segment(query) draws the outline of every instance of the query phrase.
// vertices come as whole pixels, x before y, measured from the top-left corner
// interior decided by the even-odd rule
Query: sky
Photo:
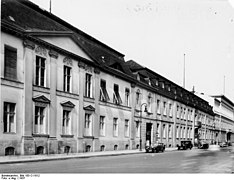
[[[218,95],[223,94],[234,102],[234,0],[97,0],[51,0],[52,4],[52,13],[107,45],[125,55],[125,60],[133,60],[163,76],[181,86],[183,86],[183,79],[184,59],[185,61],[185,89],[191,91],[194,85],[196,92],[208,95]],[[50,0],[30,0],[42,8],[49,11]]]

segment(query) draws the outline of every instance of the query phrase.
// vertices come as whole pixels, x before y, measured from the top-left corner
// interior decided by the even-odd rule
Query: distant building
[[[200,141],[201,137],[199,133],[203,127],[206,133],[203,139],[210,142],[214,140],[214,114],[211,106],[202,99],[149,69],[145,68],[133,61],[125,62],[124,55],[76,28],[50,13],[41,9],[36,5],[27,0],[1,0],[1,72],[0,133],[0,155],[15,155],[71,153],[135,149],[144,148],[146,141],[153,143],[157,141],[164,142],[167,147],[174,147],[182,140],[192,140],[195,145]]]

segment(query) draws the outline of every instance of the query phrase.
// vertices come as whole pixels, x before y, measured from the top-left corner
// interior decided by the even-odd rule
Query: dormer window
[[[155,82],[156,86],[158,86],[159,82],[157,78]]]
[[[168,85],[168,91],[171,91],[171,87],[172,86]]]
[[[162,83],[162,87],[164,90],[165,86],[164,82],[162,82]]]

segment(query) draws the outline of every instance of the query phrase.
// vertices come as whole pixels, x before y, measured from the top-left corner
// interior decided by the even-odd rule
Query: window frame
[[[99,100],[103,102],[106,102],[110,100],[106,87],[106,81],[102,79],[100,81],[100,96]]]
[[[63,68],[63,91],[66,92],[70,93],[72,89],[72,68],[70,66],[64,65]]]
[[[35,85],[38,86],[42,87],[46,87],[46,83],[47,85],[46,80],[47,73],[46,62],[47,62],[45,57],[44,57],[37,55],[36,54],[35,65]],[[43,63],[42,63],[44,60],[44,66],[42,65]],[[42,80],[43,78],[43,82],[42,84]]]
[[[4,102],[3,109],[3,133],[16,133],[16,103],[8,102]],[[11,123],[13,124],[13,128],[11,124]],[[5,111],[5,107],[7,108]],[[12,121],[14,122],[12,123],[11,121]],[[6,116],[6,120],[5,118]],[[14,111],[11,111],[12,110]]]
[[[118,118],[113,118],[113,135],[114,137],[118,137]]]
[[[92,98],[93,97],[92,92],[92,74],[88,73],[85,73],[85,97],[90,98]]]
[[[17,80],[17,48],[15,48],[11,46],[5,44],[4,47],[4,78],[6,79],[13,80]],[[15,66],[12,67],[13,63],[12,63],[13,61]],[[8,52],[10,53],[10,54],[6,53]],[[10,51],[11,51],[11,53],[9,52]]]
[[[92,136],[93,134],[92,129],[93,131],[92,126],[93,122],[92,121],[92,114],[91,113],[87,113],[86,111],[85,115],[85,119],[84,117],[85,122],[84,123],[85,136]],[[88,118],[89,119],[86,118],[87,116]]]
[[[130,89],[129,88],[125,88],[125,104],[128,108],[130,105]]]
[[[63,109],[62,118],[62,134],[65,135],[71,135],[71,125],[72,121],[71,116],[71,111],[66,109]],[[66,113],[66,117],[64,116]]]
[[[105,134],[105,116],[100,116],[99,121],[99,130],[100,136],[103,136],[104,138]]]
[[[129,137],[130,135],[130,130],[129,119],[125,119],[124,128],[124,135],[125,137]],[[126,124],[126,122],[127,122],[127,123]]]

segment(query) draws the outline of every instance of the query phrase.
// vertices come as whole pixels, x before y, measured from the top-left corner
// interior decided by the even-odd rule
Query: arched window
[[[5,150],[5,156],[11,155],[15,155],[15,148],[13,147],[7,147]]]
[[[118,145],[114,145],[114,150],[118,150]]]
[[[127,143],[125,146],[125,150],[128,150],[129,149],[129,145]]]
[[[91,147],[92,146],[88,145],[86,147],[86,152],[90,152],[91,151]]]
[[[100,146],[100,151],[105,151],[105,145],[101,145],[103,146]]]
[[[71,150],[70,146],[65,146],[64,149],[64,153],[68,154],[69,152],[70,154],[70,148]]]
[[[42,154],[44,154],[44,147],[42,146],[40,146],[36,148],[36,153],[37,155]]]

